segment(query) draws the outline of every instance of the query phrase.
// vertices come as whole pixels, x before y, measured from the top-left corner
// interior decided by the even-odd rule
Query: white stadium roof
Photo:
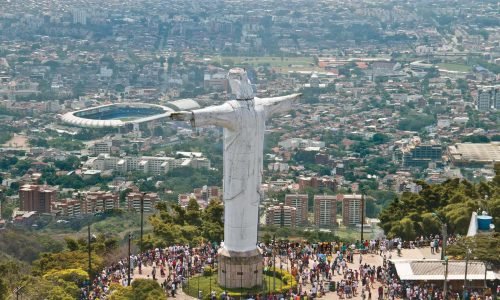
[[[150,121],[154,120],[168,117],[174,110],[170,108],[163,106],[154,104],[140,103],[116,103],[114,104],[104,105],[80,110],[66,113],[61,116],[61,120],[66,123],[81,127],[92,127],[96,128],[109,127],[119,127],[124,126],[128,124],[136,124]],[[91,119],[83,117],[77,116],[80,113],[90,111],[97,111],[103,108],[110,107],[108,106],[122,107],[126,106],[140,108],[159,108],[163,110],[163,113],[153,115],[135,119],[128,121],[116,120],[103,120]]]
[[[170,106],[168,107],[173,107],[174,109],[184,111],[188,111],[201,108],[200,107],[200,106],[195,100],[191,99],[180,99],[182,100],[177,100],[169,102],[166,105]]]

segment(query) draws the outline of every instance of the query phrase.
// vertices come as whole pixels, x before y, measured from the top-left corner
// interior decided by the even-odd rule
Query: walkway
[[[424,248],[408,249],[403,249],[401,257],[398,257],[396,251],[388,252],[388,259],[389,255],[394,259],[440,259],[441,251],[432,255],[429,247]],[[362,263],[365,264],[379,266],[383,264],[383,257],[376,254],[365,254],[363,256]],[[142,269],[142,275],[138,275],[138,268],[135,269],[132,277],[135,279],[139,278],[152,279],[152,266],[147,266]],[[183,293],[182,288],[177,289],[176,299],[185,300],[197,299]],[[348,268],[355,270],[359,270],[359,254],[355,254],[354,263],[348,264]],[[320,299],[340,299],[335,292],[331,292],[327,291],[325,295]],[[371,289],[372,295],[372,299],[377,299],[377,290],[380,285],[381,284],[375,280],[375,286]],[[168,274],[163,278],[159,276],[159,269],[157,269],[157,276],[156,280],[160,285],[168,276]],[[301,287],[305,291],[309,294],[312,287],[309,281],[306,285]],[[333,281],[337,282],[343,279],[343,275],[333,275]],[[357,296],[350,299],[361,299],[360,293],[361,287],[359,287]],[[314,260],[310,259],[310,268]],[[286,264],[284,263],[282,268],[287,269]],[[279,259],[275,265],[279,265]],[[164,270],[168,272],[168,268]],[[218,295],[218,299],[220,299],[220,295]]]

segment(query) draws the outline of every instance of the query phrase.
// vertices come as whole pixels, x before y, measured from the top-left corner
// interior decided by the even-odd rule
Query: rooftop
[[[493,142],[491,143],[458,143],[454,145],[448,147],[449,153],[452,158],[457,161],[466,161],[487,162],[491,162],[500,161],[500,142]]]
[[[443,261],[439,260],[392,260],[395,266],[398,275],[401,280],[426,280],[430,281],[443,280],[445,279],[445,265]],[[463,280],[464,278],[466,265],[465,261],[449,261],[447,279],[450,280]],[[467,278],[471,280],[484,280],[485,276],[485,265],[483,262],[475,261],[469,261],[467,268]],[[498,279],[498,274],[492,271],[487,271],[486,275],[488,280],[493,280]]]

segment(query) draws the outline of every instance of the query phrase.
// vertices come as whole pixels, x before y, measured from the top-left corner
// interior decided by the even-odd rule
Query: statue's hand
[[[170,114],[170,118],[171,120],[180,121],[191,121],[191,120],[193,116],[192,112],[184,111],[180,111],[178,112],[174,112]]]

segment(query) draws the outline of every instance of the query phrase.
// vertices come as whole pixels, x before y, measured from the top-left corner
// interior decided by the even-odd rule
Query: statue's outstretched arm
[[[172,112],[169,117],[170,117],[171,120],[178,121],[191,121],[193,118],[193,112],[187,111],[179,111],[175,112]]]
[[[292,104],[298,100],[302,94],[299,93],[295,94],[271,98],[267,98],[257,99],[257,103],[265,107],[266,114],[266,118],[269,119],[273,114],[286,112],[292,109]]]
[[[212,125],[223,127],[231,129],[233,127],[233,123],[234,115],[231,119],[231,117],[234,113],[232,107],[227,104],[216,106],[212,106],[196,110],[190,111],[184,111],[174,112],[170,114],[170,119],[180,121],[190,121],[193,127],[202,127]]]

